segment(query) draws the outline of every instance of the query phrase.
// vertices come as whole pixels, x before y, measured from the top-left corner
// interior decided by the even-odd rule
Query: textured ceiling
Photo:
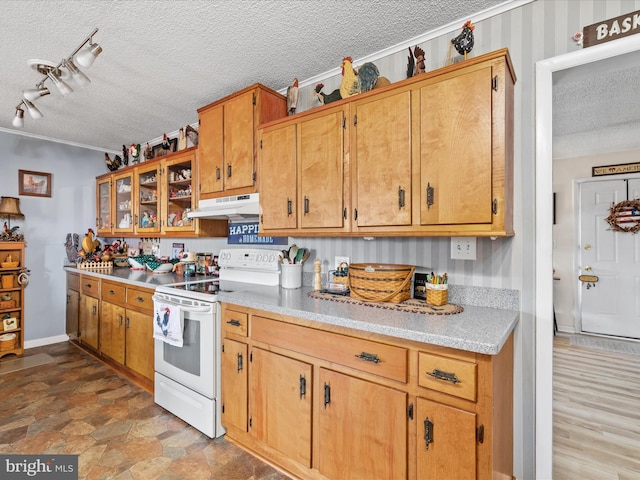
[[[70,54],[94,28],[100,28],[93,40],[104,48],[91,68],[83,70],[93,83],[64,97],[47,81],[52,93],[35,101],[45,117],[36,121],[26,115],[22,132],[107,151],[119,151],[122,145],[150,140],[196,121],[198,108],[257,82],[278,90],[285,88],[295,76],[302,80],[336,69],[345,54],[358,59],[411,39],[453,22],[463,22],[474,14],[505,2],[501,0],[340,0],[322,1],[300,0],[192,0],[188,1],[116,0],[1,0],[0,25],[3,38],[0,99],[0,128],[16,131],[11,123],[23,89],[33,88],[43,77],[26,65],[28,59],[43,59],[57,63]]]
[[[640,51],[634,52],[556,72],[553,77],[553,149],[555,158],[563,158],[598,154],[629,150],[640,149],[640,92],[638,91],[640,75]]]

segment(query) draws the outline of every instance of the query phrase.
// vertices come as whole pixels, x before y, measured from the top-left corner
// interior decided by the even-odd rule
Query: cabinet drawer
[[[101,299],[113,303],[120,304],[124,304],[125,300],[125,286],[121,284],[111,283],[103,280],[101,288]]]
[[[82,275],[80,279],[81,289],[81,294],[91,296],[95,298],[100,298],[100,279],[95,277],[86,276]]]
[[[73,290],[79,291],[80,289],[80,278],[79,274],[67,273],[67,288]]]
[[[226,333],[232,333],[246,337],[248,332],[248,314],[243,312],[238,312],[233,310],[225,309],[223,315],[222,323],[223,331]]]
[[[419,386],[427,388],[455,396],[472,401],[476,402],[477,365],[474,363],[446,357],[420,352],[418,358],[418,382]]]
[[[362,371],[405,383],[407,378],[407,349],[367,340],[290,324],[253,315],[251,334],[253,339],[336,363]]]
[[[142,311],[153,311],[153,291],[145,289],[139,289],[127,287],[126,292],[126,306],[135,310]]]

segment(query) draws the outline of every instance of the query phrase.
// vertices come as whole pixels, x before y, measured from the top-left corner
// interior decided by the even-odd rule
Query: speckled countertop
[[[294,316],[318,322],[347,328],[479,353],[493,355],[499,352],[520,318],[517,308],[517,292],[509,290],[486,289],[475,287],[450,286],[450,302],[462,305],[465,312],[449,315],[434,315],[411,313],[312,298],[307,295],[311,288],[305,287],[290,290],[279,287],[262,286],[236,282],[221,282],[218,297],[220,301],[280,314]],[[117,269],[104,272],[94,272],[66,266],[66,270],[150,288],[184,281],[183,277],[172,274],[155,274],[141,270]],[[202,280],[201,276],[193,280]]]
[[[274,313],[294,316],[323,323],[410,340],[486,354],[498,354],[519,319],[519,311],[512,310],[464,305],[464,312],[450,315],[432,315],[402,312],[308,297],[309,287],[289,290],[278,287],[265,287],[227,282],[220,287],[231,292],[220,292],[218,296],[220,301],[263,310]]]

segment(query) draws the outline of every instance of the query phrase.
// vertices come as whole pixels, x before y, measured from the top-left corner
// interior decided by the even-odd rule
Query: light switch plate
[[[476,260],[476,237],[451,237],[451,259]]]

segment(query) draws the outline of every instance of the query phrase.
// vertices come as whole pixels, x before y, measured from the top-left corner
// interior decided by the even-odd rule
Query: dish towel
[[[170,304],[154,301],[154,338],[161,340],[169,344],[179,347],[183,346],[184,316],[182,309],[178,306],[174,304]]]

